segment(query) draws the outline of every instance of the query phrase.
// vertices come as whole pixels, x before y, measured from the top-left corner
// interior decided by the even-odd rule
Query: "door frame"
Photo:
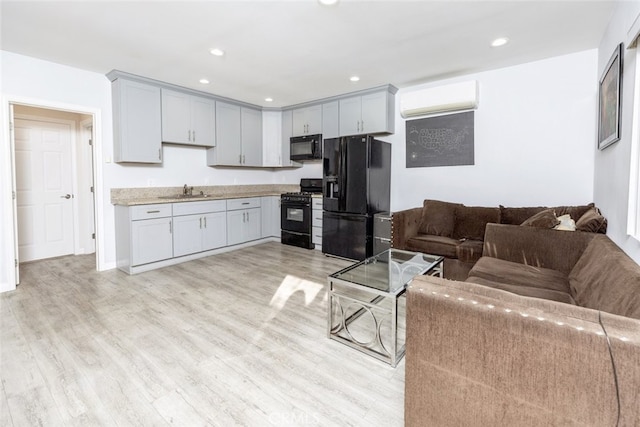
[[[39,108],[44,108],[88,115],[92,117],[93,125],[93,173],[94,191],[93,195],[95,230],[96,234],[96,270],[102,271],[107,269],[104,257],[103,223],[104,213],[103,204],[97,202],[103,199],[102,136],[102,109],[92,107],[33,98],[9,95],[2,95],[1,110],[2,108],[1,126],[3,137],[0,141],[0,158],[5,159],[0,174],[0,211],[8,213],[0,222],[2,229],[6,231],[8,235],[0,241],[0,265],[12,266],[18,258],[17,247],[17,230],[14,229],[17,219],[13,209],[14,200],[12,195],[16,192],[15,177],[15,170],[12,161],[14,155],[12,121],[11,113],[13,105],[21,105]],[[18,281],[17,269],[7,268],[6,278],[0,274],[0,292],[14,290]]]
[[[68,125],[71,133],[70,138],[70,150],[71,182],[71,193],[73,196],[71,200],[73,221],[73,255],[80,255],[79,248],[80,248],[79,237],[80,226],[79,221],[79,209],[77,200],[78,188],[78,155],[77,151],[78,135],[80,122],[78,121],[28,114],[16,113],[15,107],[13,113],[15,126],[15,120],[35,121],[41,122]],[[15,157],[15,137],[12,137],[12,146],[13,154]],[[14,179],[17,172],[17,167],[14,156],[14,172],[13,170]],[[12,103],[11,106],[23,106],[23,104],[18,104]],[[16,225],[20,223],[17,217],[14,221]],[[16,234],[14,238],[19,242],[19,235]],[[14,181],[14,190],[17,183]]]

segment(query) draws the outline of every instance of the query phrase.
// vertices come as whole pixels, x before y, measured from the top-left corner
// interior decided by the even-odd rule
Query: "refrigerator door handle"
[[[346,208],[346,200],[347,178],[347,140],[344,138],[340,138],[340,165],[339,180],[338,184],[339,210],[343,212]]]

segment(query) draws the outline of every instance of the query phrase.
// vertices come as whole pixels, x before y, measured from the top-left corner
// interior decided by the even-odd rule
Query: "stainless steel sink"
[[[208,194],[195,194],[191,195],[187,194],[174,194],[176,195],[164,196],[159,196],[159,198],[164,199],[186,199],[205,198],[210,197],[210,195]]]

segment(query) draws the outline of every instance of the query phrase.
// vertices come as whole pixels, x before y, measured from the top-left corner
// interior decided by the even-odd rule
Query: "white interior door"
[[[19,257],[21,262],[72,254],[74,250],[73,217],[72,134],[75,130],[71,124],[65,123],[16,118],[14,124],[18,235]]]

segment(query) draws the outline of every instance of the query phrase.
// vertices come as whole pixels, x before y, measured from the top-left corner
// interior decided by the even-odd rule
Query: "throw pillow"
[[[543,228],[553,228],[561,222],[556,218],[555,212],[551,209],[546,209],[542,211],[535,214],[526,220],[520,225],[525,226],[529,226]]]
[[[434,200],[424,200],[421,223],[419,229],[419,233],[424,234],[428,234],[447,237],[452,237],[455,224],[455,211],[457,204]]]
[[[568,213],[564,215],[558,216],[557,218],[560,222],[559,224],[554,227],[554,229],[558,230],[569,231],[574,231],[576,230],[576,226],[575,222]]]
[[[600,212],[598,208],[593,207],[580,217],[576,223],[576,230],[582,231],[606,234],[607,226],[607,220]]]

